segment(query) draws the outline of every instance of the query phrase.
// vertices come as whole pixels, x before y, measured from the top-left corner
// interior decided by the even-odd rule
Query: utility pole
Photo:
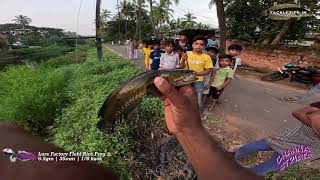
[[[117,0],[117,4],[118,14],[118,39],[120,42],[120,26],[121,22],[120,13],[120,9],[119,0]]]
[[[101,0],[97,0],[96,5],[96,42],[97,52],[98,60],[101,61],[102,61],[102,49],[101,36],[101,32],[100,25],[101,21],[100,12]]]

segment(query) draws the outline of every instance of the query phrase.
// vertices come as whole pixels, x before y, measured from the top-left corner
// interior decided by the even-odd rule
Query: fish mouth
[[[189,75],[188,75],[180,78],[176,80],[173,82],[171,83],[175,86],[181,86],[190,84],[194,82],[198,79],[196,75],[196,73],[194,73]]]
[[[113,123],[106,123],[102,120],[100,120],[97,124],[97,128],[101,131],[107,133],[114,133],[115,124]]]

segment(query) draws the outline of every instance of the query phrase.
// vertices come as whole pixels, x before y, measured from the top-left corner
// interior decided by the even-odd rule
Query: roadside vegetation
[[[123,82],[141,72],[131,63],[109,52],[105,53],[103,62],[99,62],[96,57],[96,50],[83,46],[77,51],[43,61],[40,65],[30,68],[21,65],[8,67],[0,73],[0,121],[9,121],[18,123],[33,134],[40,134],[48,141],[61,147],[67,151],[80,152],[103,152],[107,154],[101,162],[111,168],[123,179],[153,179],[157,178],[170,179],[192,179],[196,177],[193,171],[176,139],[167,131],[163,120],[162,103],[158,98],[146,98],[134,112],[117,124],[117,130],[112,134],[101,133],[96,127],[98,119],[97,114],[106,97]],[[298,179],[311,178],[320,174],[312,169],[302,172],[301,168],[293,168],[281,174],[280,179],[291,179],[287,177],[294,177]],[[280,175],[274,174],[268,174],[267,179],[274,179]]]

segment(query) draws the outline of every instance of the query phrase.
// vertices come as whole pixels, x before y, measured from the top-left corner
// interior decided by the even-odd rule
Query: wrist
[[[173,134],[179,139],[189,137],[195,137],[204,132],[206,132],[203,126],[201,125],[197,125],[199,126],[195,126],[187,128],[183,128],[177,132]]]

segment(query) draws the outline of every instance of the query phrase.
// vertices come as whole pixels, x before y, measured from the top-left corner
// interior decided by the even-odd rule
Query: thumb
[[[181,104],[183,104],[184,99],[180,93],[175,89],[173,85],[172,85],[167,81],[163,78],[161,77],[157,77],[154,79],[154,83],[158,90],[170,100],[172,104],[176,105]]]

